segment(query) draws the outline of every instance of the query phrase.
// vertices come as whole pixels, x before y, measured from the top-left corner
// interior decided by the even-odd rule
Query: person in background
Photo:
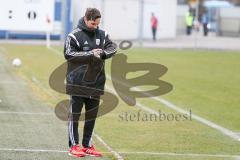
[[[186,14],[185,17],[186,29],[186,33],[187,35],[191,35],[191,34],[193,23],[194,18],[192,13],[190,9]]]
[[[203,30],[204,36],[207,36],[208,34],[208,16],[206,11],[205,11],[202,16],[201,18],[201,22],[203,26]]]
[[[156,41],[156,35],[158,23],[158,20],[154,14],[155,13],[152,13],[151,20],[151,26],[152,30],[153,40]]]

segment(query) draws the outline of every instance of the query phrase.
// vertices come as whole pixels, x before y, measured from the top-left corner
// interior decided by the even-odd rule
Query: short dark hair
[[[96,19],[101,18],[101,14],[99,10],[95,8],[87,8],[86,13],[85,11],[85,16],[88,21],[91,20],[95,21]]]

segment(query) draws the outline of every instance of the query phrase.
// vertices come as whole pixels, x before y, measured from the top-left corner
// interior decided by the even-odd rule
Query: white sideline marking
[[[236,135],[240,137],[240,133],[239,132],[235,132]]]
[[[44,113],[30,112],[21,112],[7,111],[0,111],[0,114],[11,114],[26,115],[41,115],[42,116],[51,115],[51,116],[55,114],[49,113]]]
[[[240,155],[232,155],[216,154],[206,154],[190,153],[176,153],[160,152],[119,152],[122,154],[135,154],[150,155],[166,156],[181,156],[196,157],[217,157],[221,158],[219,157],[224,158],[240,158]]]
[[[234,132],[215,123],[205,119],[195,114],[192,114],[192,118],[201,123],[206,125],[219,131],[225,135],[237,141],[240,141],[240,136],[238,135]],[[179,112],[185,114],[189,115],[189,112],[186,111],[180,107],[179,107],[168,101],[162,98],[158,97],[156,97],[148,93],[146,93],[142,90],[137,87],[134,87],[133,90],[137,91],[141,91],[142,93],[143,94],[149,96],[149,98],[153,99],[163,104],[167,107]],[[155,114],[159,116],[159,113],[154,110],[147,107],[148,106],[142,105],[143,104],[137,102],[136,105],[146,111],[150,113],[151,113]],[[111,78],[108,74],[107,77],[110,81],[111,79]],[[120,82],[121,84],[126,85],[128,85],[121,82]],[[111,90],[113,91],[112,88]]]
[[[0,148],[0,151],[8,151],[23,152],[47,152],[60,153],[64,153],[68,151],[58,150],[54,150],[40,149],[18,149],[4,148]]]
[[[123,160],[123,158],[119,153],[115,151],[107,144],[106,144],[100,136],[94,133],[94,135],[98,140],[99,141],[114,155],[118,160]]]
[[[214,154],[208,154],[190,153],[179,153],[161,152],[120,152],[118,153],[125,154],[132,154],[147,155],[164,156],[179,156],[196,157],[211,157],[228,158],[240,158],[240,155],[236,155]],[[63,150],[59,150],[41,149],[32,149],[14,148],[0,148],[0,151],[18,152],[41,152],[58,153],[66,153],[69,151]],[[112,154],[112,152],[101,152],[103,153]]]
[[[17,152],[42,152],[57,153],[66,153],[69,151],[65,150],[58,150],[44,149],[29,149],[25,148],[27,149],[19,148],[0,148],[0,151],[4,151]],[[100,152],[103,153],[107,153],[111,154],[111,152]]]
[[[219,131],[225,135],[230,137],[231,138],[235,140],[240,141],[240,136],[238,135],[234,132],[230,130],[215,123],[205,119],[197,115],[193,114],[192,113],[192,118],[206,125]],[[188,113],[184,110],[178,107],[172,103],[164,99],[157,97],[151,97],[154,99],[160,102],[166,106],[175,110],[181,113],[186,114]]]

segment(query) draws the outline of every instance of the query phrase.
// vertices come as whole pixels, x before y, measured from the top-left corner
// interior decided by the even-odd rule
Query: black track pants
[[[91,146],[91,142],[93,130],[94,129],[95,121],[97,116],[99,105],[99,97],[97,98],[88,98],[77,96],[71,96],[69,110],[68,132],[69,142],[69,147],[79,144],[79,139],[78,126],[79,122],[81,119],[79,120],[84,103],[85,105],[85,113],[83,135],[82,141],[82,145],[85,147],[89,147]]]

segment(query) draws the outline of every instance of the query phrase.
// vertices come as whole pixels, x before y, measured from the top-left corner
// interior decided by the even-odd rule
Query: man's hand
[[[102,49],[94,49],[91,51],[95,57],[100,58],[101,58],[100,55],[103,51]]]

